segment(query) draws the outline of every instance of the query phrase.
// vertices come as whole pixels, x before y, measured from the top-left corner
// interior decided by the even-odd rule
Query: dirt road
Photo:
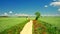
[[[34,21],[30,20],[30,22],[26,23],[24,27],[20,33],[21,34],[32,34],[32,27],[33,23],[32,22]]]

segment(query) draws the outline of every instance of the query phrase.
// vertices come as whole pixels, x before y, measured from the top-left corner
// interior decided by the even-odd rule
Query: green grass
[[[20,33],[24,26],[28,21],[24,21],[23,23],[20,23],[9,28],[0,33],[1,34],[20,34]]]
[[[29,21],[25,19],[27,18],[16,18],[18,17],[13,18],[9,17],[11,18],[0,18],[0,30],[1,34],[7,34],[11,31],[14,32],[10,34],[17,34],[21,32],[20,31],[23,29],[24,25]],[[54,17],[48,16],[50,17],[43,17],[39,18],[39,21],[37,22],[43,21],[41,22],[45,22],[45,24],[48,23],[48,26],[50,24],[59,28],[60,30],[60,17]],[[33,17],[30,19],[34,20],[36,18],[34,17],[33,19]],[[48,29],[50,28],[46,26]],[[19,31],[19,32],[18,32],[18,31]]]
[[[34,28],[33,31],[34,33],[40,33],[38,34],[42,33],[42,31],[48,32],[46,33],[49,34],[60,34],[60,30],[59,32],[60,28],[59,21],[60,23],[59,19],[60,21],[60,17],[54,17],[48,16],[50,17],[43,17],[39,18],[38,22],[36,23],[38,24],[40,24],[36,26],[38,26],[40,27],[36,27],[38,28],[34,31]],[[45,30],[42,26],[41,28],[39,25],[42,25],[46,28]],[[57,27],[58,27],[58,28],[57,29]]]
[[[41,20],[45,22],[55,26],[59,28],[60,30],[60,16],[52,16],[54,17],[50,16],[46,16],[48,17],[42,17],[38,19]]]
[[[0,18],[0,32],[4,31],[6,29],[11,28],[11,27],[21,23],[25,23],[23,22],[26,21],[26,18]]]

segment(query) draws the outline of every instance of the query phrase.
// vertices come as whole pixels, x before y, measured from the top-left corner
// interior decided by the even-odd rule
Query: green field
[[[28,20],[26,20],[26,18],[17,18],[15,17],[15,18],[12,18],[12,17],[9,18],[9,17],[8,18],[0,18],[0,32],[1,34],[6,34],[10,32],[11,33],[14,34],[14,33],[12,33],[12,32],[15,32],[15,34],[20,33],[20,31],[22,30],[23,26],[28,22]],[[60,17],[51,17],[50,15],[49,17],[41,17],[41,18],[40,17],[38,21],[40,21],[40,20],[57,27],[60,29],[60,25],[59,25],[60,24]],[[35,19],[33,17],[31,19]],[[11,31],[13,31],[11,32]],[[18,31],[19,31],[19,32]]]
[[[25,23],[23,22],[27,21],[26,18],[0,18],[0,32],[1,32],[12,27],[17,25],[21,23]]]
[[[60,16],[54,16],[56,17],[52,16],[47,16],[49,17],[41,17],[40,21],[41,20],[45,22],[55,26],[59,28],[60,30],[60,24],[59,26],[60,22]]]
[[[45,32],[45,34],[60,34],[60,25],[59,25],[60,24],[59,22],[60,22],[59,20],[60,20],[60,17],[58,16],[53,17],[53,16],[45,16],[45,17],[41,17],[41,18],[39,18],[39,19],[35,25],[33,25],[35,28],[33,28],[33,34],[42,34],[43,32]],[[37,25],[36,24],[37,24]],[[36,26],[35,26],[36,25]]]

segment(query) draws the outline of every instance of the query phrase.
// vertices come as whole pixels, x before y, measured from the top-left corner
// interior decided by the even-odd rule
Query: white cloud
[[[58,1],[59,3],[60,0],[52,0],[54,1]]]
[[[46,4],[44,7],[48,7]]]
[[[59,14],[43,14],[45,15],[41,15],[44,16],[60,16]]]
[[[57,10],[60,11],[60,8]]]
[[[17,14],[16,12],[15,16],[28,16],[28,14]]]
[[[15,16],[35,16],[33,15],[26,14],[22,13],[24,14],[15,14]]]
[[[55,1],[57,0],[52,0]]]
[[[60,2],[53,2],[49,4],[51,5],[49,6],[60,6]]]
[[[19,15],[17,13],[14,15]]]
[[[16,16],[30,16],[27,14],[19,14]]]
[[[60,0],[57,0],[59,1],[60,1]]]
[[[9,13],[12,13],[12,11],[9,11]]]
[[[9,14],[5,13],[2,15],[6,16]]]

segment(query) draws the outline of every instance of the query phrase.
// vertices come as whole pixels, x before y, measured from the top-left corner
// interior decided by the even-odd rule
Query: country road
[[[21,34],[32,34],[32,27],[33,23],[32,22],[34,21],[31,20],[27,23],[26,23],[24,27],[20,33]]]

